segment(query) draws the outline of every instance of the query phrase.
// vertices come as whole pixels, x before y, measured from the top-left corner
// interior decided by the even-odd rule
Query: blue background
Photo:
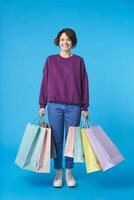
[[[67,1],[63,0],[51,1],[26,1],[8,0],[6,1],[0,1],[1,6],[0,17],[1,15],[0,54],[1,78],[0,77],[1,93],[0,103],[1,113],[1,135],[0,139],[1,145],[1,174],[2,182],[0,195],[2,200],[22,200],[63,199],[67,199],[71,200],[84,198],[88,198],[92,200],[134,199],[134,164],[133,157],[134,147],[133,143],[134,139],[134,127],[133,123],[134,115],[134,108],[133,104],[134,100],[134,78],[133,80],[134,68],[134,2],[130,0],[104,0],[100,1],[94,0]],[[89,79],[90,101],[90,106],[89,110],[91,122],[101,125],[119,149],[126,159],[121,163],[115,167],[105,172],[99,172],[90,174],[86,174],[85,166],[80,164],[76,164],[74,174],[79,184],[78,188],[70,189],[65,186],[61,189],[52,188],[52,183],[54,175],[53,167],[51,174],[36,174],[20,169],[13,163],[27,122],[32,122],[38,115],[39,108],[38,103],[39,90],[42,77],[42,71],[45,60],[48,55],[58,53],[60,49],[52,43],[58,31],[65,27],[73,28],[76,31],[78,39],[78,46],[72,51],[76,54],[80,55],[84,58]]]

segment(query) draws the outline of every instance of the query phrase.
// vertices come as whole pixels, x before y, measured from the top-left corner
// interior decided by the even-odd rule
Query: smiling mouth
[[[70,46],[66,46],[63,45],[61,46],[66,48]]]

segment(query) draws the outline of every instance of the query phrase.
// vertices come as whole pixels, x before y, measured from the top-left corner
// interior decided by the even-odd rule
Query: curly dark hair
[[[68,36],[72,43],[72,48],[76,46],[77,42],[77,39],[76,34],[74,30],[70,28],[65,28],[61,30],[57,33],[56,39],[55,37],[54,42],[54,44],[57,46],[59,46],[60,35],[61,37],[62,33],[66,33],[67,37]]]

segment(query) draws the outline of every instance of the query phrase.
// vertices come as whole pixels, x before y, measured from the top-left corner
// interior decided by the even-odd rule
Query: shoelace
[[[62,173],[61,172],[57,172],[57,174],[55,180],[57,180],[61,179]]]
[[[70,180],[74,180],[74,179],[70,171],[68,171],[67,174],[68,179]]]

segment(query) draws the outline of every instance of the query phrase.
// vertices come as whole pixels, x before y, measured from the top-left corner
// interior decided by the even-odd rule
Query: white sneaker
[[[76,186],[76,182],[73,176],[72,175],[71,169],[66,169],[66,182],[68,187],[75,187]]]
[[[58,187],[56,188],[61,187],[62,187],[62,169],[58,169],[56,173],[56,175],[53,182],[53,187]]]

